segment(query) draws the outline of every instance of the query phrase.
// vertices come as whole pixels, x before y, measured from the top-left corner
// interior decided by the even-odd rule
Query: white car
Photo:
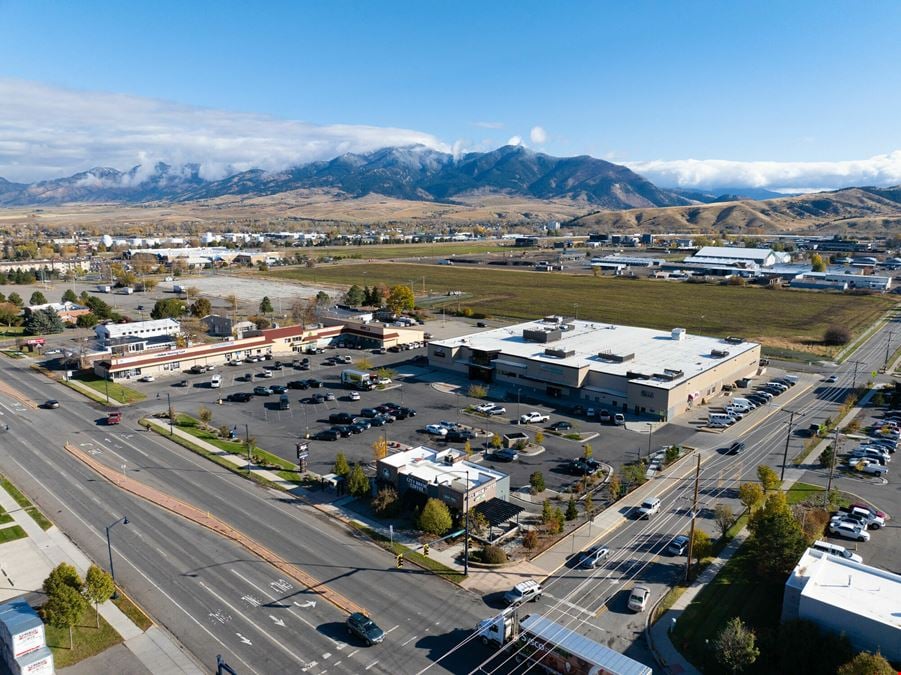
[[[392,382],[391,378],[385,377],[379,377],[377,381],[377,384],[382,385],[388,385],[392,383]]]
[[[838,379],[837,375],[833,374],[828,377],[824,380],[827,383],[836,383]]]
[[[430,424],[425,427],[425,431],[429,434],[442,437],[447,435],[449,429],[439,424]]]
[[[349,395],[349,399],[352,401],[357,401],[361,400],[361,396],[358,392],[354,391],[352,391]]]
[[[864,458],[856,461],[852,461],[849,465],[852,469],[866,473],[872,474],[878,476],[884,476],[888,471],[886,467],[878,463],[877,461]]]
[[[502,415],[506,413],[506,409],[502,406],[498,406],[494,405],[486,413],[491,416]]]
[[[274,377],[273,371],[269,370],[263,370],[260,376],[264,378],[270,378]]]
[[[475,406],[475,411],[483,413],[486,413],[494,407],[494,403],[483,403]]]
[[[829,533],[858,541],[865,542],[870,540],[870,534],[860,524],[853,521],[844,520],[829,523]]]
[[[152,375],[145,375],[139,378],[140,383],[141,382],[154,382],[156,378]]]
[[[549,416],[536,411],[532,411],[521,415],[519,420],[520,424],[534,424],[545,423],[549,421]]]
[[[650,594],[650,589],[645,586],[635,586],[631,592],[628,601],[628,608],[633,611],[638,612],[644,611]]]

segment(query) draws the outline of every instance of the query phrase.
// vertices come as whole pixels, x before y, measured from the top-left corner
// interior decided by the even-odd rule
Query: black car
[[[286,386],[289,389],[305,390],[309,388],[309,385],[304,381],[297,380],[293,381],[289,381]]]
[[[347,629],[349,634],[356,636],[365,642],[369,646],[380,643],[385,639],[385,632],[375,624],[372,620],[362,613],[353,613],[346,620]]]
[[[237,393],[232,393],[227,396],[226,400],[230,402],[239,402],[241,403],[251,401],[253,394],[245,392],[235,392]]]
[[[275,394],[283,394],[287,392],[287,387],[283,385],[271,385],[270,388],[271,392]]]
[[[385,414],[391,412],[396,409],[386,404],[382,404],[374,408],[379,413]]]
[[[475,438],[475,434],[469,430],[451,429],[444,438],[447,442],[464,442]]]
[[[313,396],[305,400],[305,402],[316,404],[320,404],[325,402],[325,395],[321,394],[314,394]]]
[[[548,429],[552,431],[570,431],[573,427],[571,423],[566,421],[559,421],[549,425]]]
[[[371,418],[368,418],[368,420],[373,427],[380,427],[385,425],[389,422],[385,416],[379,414]]]
[[[352,426],[348,425],[336,425],[331,428],[338,433],[342,438],[346,438],[350,436],[354,433]]]
[[[354,424],[355,419],[350,413],[344,412],[337,412],[329,415],[328,422],[334,424]]]
[[[353,422],[353,426],[358,427],[363,431],[370,429],[372,426],[371,422],[367,419],[357,419]]]
[[[324,429],[326,430],[321,430],[315,433],[312,438],[316,440],[327,441],[337,441],[341,436],[339,432],[334,429]]]
[[[311,378],[307,380],[307,384],[312,388],[320,388],[322,387],[322,383],[318,380],[314,378]]]
[[[417,413],[415,409],[410,408],[406,407],[402,407],[395,410],[388,412],[391,414],[397,419],[405,419],[409,417],[415,417]]]
[[[593,459],[577,458],[570,461],[568,466],[569,471],[577,475],[592,475],[598,471],[601,467],[600,462]]]
[[[727,450],[727,454],[732,455],[737,455],[744,451],[745,447],[745,442],[736,441],[731,444]]]
[[[379,415],[379,411],[374,408],[363,408],[360,413],[362,417],[368,418],[370,419],[375,417]]]

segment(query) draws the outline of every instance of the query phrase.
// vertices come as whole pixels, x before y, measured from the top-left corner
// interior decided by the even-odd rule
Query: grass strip
[[[128,404],[144,400],[146,397],[142,392],[115,382],[110,382],[93,374],[83,373],[79,373],[74,379],[86,386],[91,388],[103,397],[103,402],[106,402],[106,393],[108,392],[111,399],[114,399],[122,404]]]
[[[429,557],[415,551],[397,542],[391,542],[390,538],[363,524],[350,520],[349,525],[358,531],[363,533],[380,546],[396,555],[403,554],[405,561],[409,561],[454,583],[459,583],[466,578],[464,574],[445,565]]]
[[[0,513],[0,524],[6,524],[10,523],[14,521],[13,517],[7,513],[3,512],[4,513]]]
[[[0,484],[19,506],[23,508],[31,507],[32,505],[26,496],[20,491],[4,476],[0,476]]]
[[[246,454],[246,444],[241,440],[233,441],[221,438],[215,431],[209,431],[198,426],[199,422],[187,415],[179,414],[175,426],[185,432],[226,452],[240,456]],[[290,470],[296,467],[296,464],[268,452],[255,445],[252,451],[253,455],[271,465],[284,469]]]
[[[32,506],[25,509],[26,512],[45,532],[47,530],[54,525],[37,507]]]
[[[27,535],[23,528],[17,524],[11,527],[0,529],[0,544],[20,539],[26,537]]]
[[[110,601],[131,620],[137,627],[143,631],[147,630],[153,625],[153,621],[126,595],[120,591],[116,599]]]
[[[49,625],[45,626],[47,644],[53,653],[55,668],[61,669],[72,665],[103,652],[107,649],[121,642],[123,638],[100,616],[100,629],[96,628],[97,614],[91,605],[81,616],[73,630],[72,648],[69,647],[69,631],[65,628],[55,628]]]

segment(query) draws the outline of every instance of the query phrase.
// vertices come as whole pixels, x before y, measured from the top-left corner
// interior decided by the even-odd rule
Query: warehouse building
[[[787,263],[791,262],[790,254],[762,248],[722,247],[706,246],[701,248],[692,256],[685,258],[685,263],[714,264],[734,266],[740,266],[748,268],[763,268],[770,267],[778,263]]]
[[[812,549],[807,549],[785,584],[782,614],[782,621],[801,619],[812,621],[824,629],[839,634],[844,633],[856,650],[873,652],[880,651],[885,658],[892,662],[901,662],[901,621],[898,611],[901,606],[901,576],[896,574]]]
[[[557,316],[454,338],[429,342],[428,356],[430,365],[464,374],[474,381],[501,383],[520,392],[555,399],[566,399],[589,406],[670,420],[684,413],[738,379],[755,375],[759,367],[760,345],[740,338],[717,338],[691,335],[679,327],[668,332],[651,329],[566,319]]]

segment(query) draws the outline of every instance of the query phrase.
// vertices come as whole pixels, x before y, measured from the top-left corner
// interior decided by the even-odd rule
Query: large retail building
[[[595,322],[548,317],[538,320],[429,343],[429,365],[458,372],[475,381],[503,384],[525,396],[532,393],[545,397],[566,399],[586,405],[670,420],[684,413],[738,379],[755,375],[759,369],[760,345],[735,337],[722,339],[689,334],[682,328],[665,331]]]

